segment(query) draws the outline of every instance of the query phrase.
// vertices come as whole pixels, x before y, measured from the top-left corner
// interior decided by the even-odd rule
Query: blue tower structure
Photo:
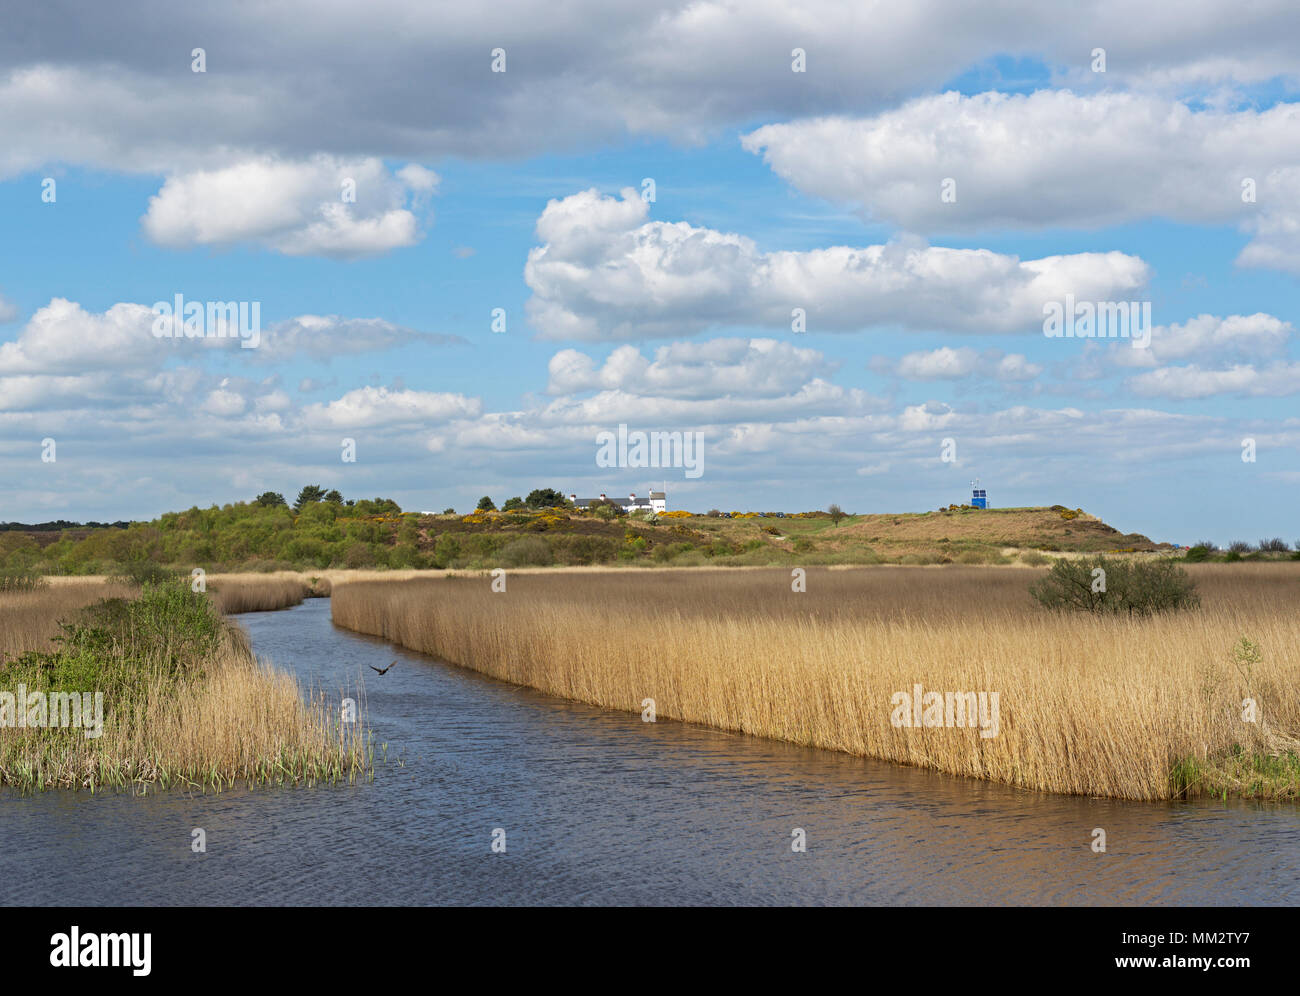
[[[977,478],[972,484],[972,496],[971,503],[972,507],[983,509],[988,509],[987,496],[985,489],[979,488],[979,481]]]

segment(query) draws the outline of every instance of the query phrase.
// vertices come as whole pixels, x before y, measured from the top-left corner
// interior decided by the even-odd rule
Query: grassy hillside
[[[306,502],[300,510],[251,502],[171,513],[151,522],[109,526],[27,529],[9,527],[0,532],[0,571],[11,577],[26,572],[68,575],[137,573],[152,563],[183,570],[232,571],[464,568],[607,564],[713,565],[956,564],[1042,563],[1047,554],[1173,551],[1141,535],[1123,533],[1083,511],[1064,507],[979,510],[957,506],[930,512],[833,517],[827,513],[699,515],[673,511],[661,516],[555,509],[474,512],[468,515],[403,513],[392,501],[319,501]]]

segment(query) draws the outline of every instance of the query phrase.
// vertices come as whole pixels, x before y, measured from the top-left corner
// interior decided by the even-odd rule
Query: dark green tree
[[[502,511],[511,511],[526,508],[525,503],[523,498],[516,496],[506,500],[502,507]]]
[[[320,485],[307,485],[302,488],[294,505],[294,510],[299,513],[306,505],[320,501],[325,497],[325,491]]]
[[[270,491],[267,491],[258,496],[255,500],[255,504],[264,507],[287,507],[287,502],[282,494]]]
[[[562,493],[554,489],[535,489],[529,493],[524,503],[532,509],[563,507],[567,504],[565,497]]]
[[[492,511],[496,510],[495,504],[490,496],[485,495],[479,499],[476,508],[477,511]]]

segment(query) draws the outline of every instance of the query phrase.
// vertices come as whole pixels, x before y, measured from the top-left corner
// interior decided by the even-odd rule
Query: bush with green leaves
[[[1039,603],[1048,609],[1084,611],[1100,614],[1150,615],[1154,613],[1192,608],[1200,604],[1194,583],[1188,574],[1171,559],[1147,560],[1097,556],[1088,558],[1056,560],[1046,578],[1030,586],[1030,592]]]
[[[149,584],[162,584],[175,579],[178,574],[151,561],[133,561],[118,565],[114,578],[123,582],[143,586]]]
[[[557,546],[557,553],[563,563],[574,565],[585,565],[608,562],[614,559],[618,552],[617,544],[610,537],[583,535],[562,537]]]
[[[526,536],[514,540],[505,545],[500,552],[500,560],[508,567],[535,566],[546,566],[553,563],[553,553],[549,544],[542,537]]]
[[[206,595],[193,593],[183,581],[173,578],[162,583],[146,583],[138,599],[108,598],[88,607],[73,621],[60,624],[61,633],[53,639],[57,649],[47,652],[30,651],[5,665],[0,678],[7,689],[22,681],[30,687],[58,691],[103,691],[114,708],[130,701],[147,683],[147,676],[154,675],[170,682],[201,678],[208,662],[217,649],[223,626],[220,614]]]

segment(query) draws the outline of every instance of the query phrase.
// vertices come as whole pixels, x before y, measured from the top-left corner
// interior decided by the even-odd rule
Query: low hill
[[[1152,552],[1172,549],[1169,544],[1157,544],[1144,535],[1133,533],[1126,534],[1079,509],[1069,509],[1059,506],[993,509],[958,508],[920,514],[891,515],[887,514],[856,516],[852,524],[841,528],[854,538],[892,550],[932,549],[946,545],[957,547],[975,545],[1006,549],[1090,553],[1123,552]]]
[[[996,563],[1041,562],[1043,554],[1168,551],[1172,548],[1137,534],[1124,534],[1088,513],[1063,507],[983,510],[957,506],[923,513],[870,514],[832,518],[828,513],[697,515],[674,511],[659,516],[553,509],[432,515],[401,512],[393,502],[313,501],[296,512],[286,506],[244,503],[171,513],[151,522],[95,528],[79,525],[61,530],[11,528],[0,532],[0,570],[66,574],[114,574],[125,564],[159,564],[187,571],[197,566],[212,571],[349,568],[475,568],[561,564],[772,565]]]

